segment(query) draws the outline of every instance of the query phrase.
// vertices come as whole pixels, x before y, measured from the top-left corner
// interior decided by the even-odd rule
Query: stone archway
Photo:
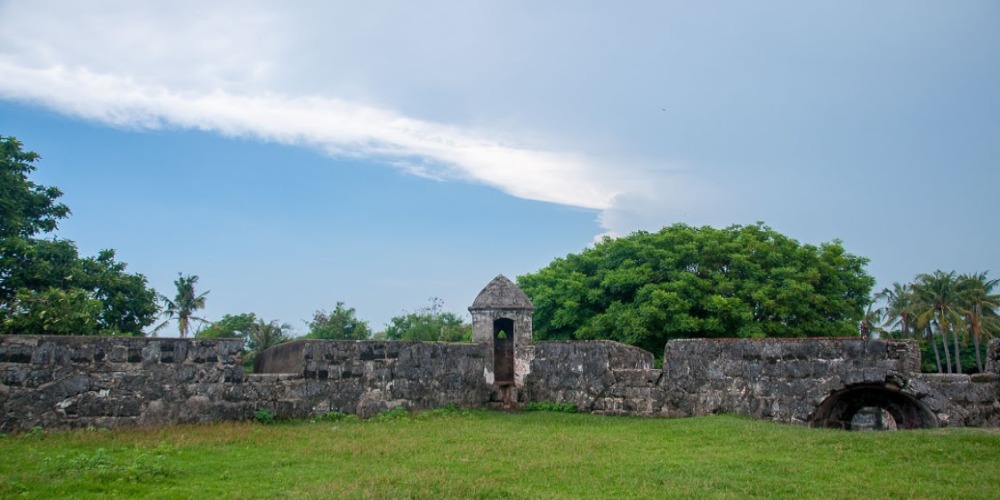
[[[856,416],[862,413],[886,412],[890,417],[897,429],[935,428],[939,426],[936,416],[926,405],[914,397],[895,388],[879,384],[866,384],[853,386],[833,392],[819,405],[809,420],[809,426],[814,427],[851,429]]]

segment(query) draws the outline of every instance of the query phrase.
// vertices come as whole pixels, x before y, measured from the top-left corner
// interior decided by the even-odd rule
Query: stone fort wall
[[[241,368],[241,340],[102,337],[0,336],[0,432],[21,431],[40,426],[51,428],[150,426],[251,418],[258,408],[268,408],[280,418],[301,418],[335,411],[367,417],[396,406],[419,411],[451,404],[474,408],[497,408],[510,401],[492,381],[490,344],[303,340],[283,344],[259,355],[256,374],[246,375]],[[675,340],[665,345],[663,369],[654,369],[651,353],[612,341],[538,342],[522,347],[525,376],[513,395],[513,402],[574,402],[582,412],[676,417],[728,412],[787,423],[835,426],[859,405],[886,405],[916,426],[1000,426],[1000,339],[990,342],[987,371],[976,376],[919,374],[919,353],[914,342],[847,339]]]

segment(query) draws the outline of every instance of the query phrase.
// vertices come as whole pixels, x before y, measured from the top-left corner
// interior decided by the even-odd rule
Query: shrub
[[[570,413],[574,413],[578,411],[577,405],[572,402],[563,403],[544,401],[539,402],[530,402],[524,405],[523,410],[526,411],[546,411]]]
[[[264,408],[258,408],[254,414],[254,418],[259,422],[266,425],[270,425],[275,423],[275,416],[273,412],[268,409]]]

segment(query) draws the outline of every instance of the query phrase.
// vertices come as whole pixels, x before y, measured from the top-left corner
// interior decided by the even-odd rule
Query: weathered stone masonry
[[[0,431],[25,430],[33,427],[148,426],[251,418],[256,408],[269,408],[282,418],[303,417],[336,411],[367,416],[396,407],[418,410],[453,404],[465,407],[500,407],[502,400],[500,389],[486,380],[489,345],[405,342],[300,341],[282,345],[285,365],[272,365],[273,373],[244,375],[239,364],[240,340],[204,340],[28,336],[0,336]],[[667,343],[663,370],[653,369],[651,353],[610,341],[535,343],[517,401],[573,402],[584,412],[677,417],[729,412],[782,422],[842,426],[850,406],[853,393],[864,406],[891,406],[894,397],[905,398],[918,413],[907,418],[905,407],[894,417],[902,425],[1000,426],[997,365],[1000,341],[990,342],[990,372],[977,375],[934,375],[915,372],[916,346],[910,342],[815,339],[811,340],[686,340]]]
[[[679,340],[666,343],[662,370],[652,368],[652,353],[611,341],[563,342],[532,342],[530,324],[531,303],[507,278],[497,277],[474,302],[474,344],[445,343],[299,340],[273,348],[259,355],[254,375],[242,373],[240,339],[193,339],[98,337],[0,336],[0,433],[40,426],[54,428],[170,425],[176,423],[250,419],[258,408],[267,408],[282,418],[300,418],[334,411],[369,416],[397,406],[417,411],[453,404],[465,407],[511,407],[531,401],[574,402],[582,412],[676,417],[728,412],[788,423],[848,428],[853,416],[863,408],[882,408],[900,428],[939,426],[1000,426],[1000,339],[989,342],[986,372],[975,376],[919,374],[919,352],[914,342],[849,339],[763,339]]]

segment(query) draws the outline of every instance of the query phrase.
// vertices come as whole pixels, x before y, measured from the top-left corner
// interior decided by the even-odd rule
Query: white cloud
[[[669,175],[662,169],[641,170],[622,160],[600,160],[579,152],[552,150],[536,139],[531,145],[479,128],[412,117],[378,102],[379,91],[393,92],[377,85],[362,92],[346,92],[350,100],[335,96],[366,71],[364,57],[346,58],[345,47],[358,40],[333,40],[330,48],[309,45],[326,28],[320,23],[292,26],[305,18],[302,12],[274,12],[248,4],[212,9],[202,4],[166,8],[132,3],[58,4],[0,5],[0,59],[0,98],[29,101],[75,116],[117,126],[147,128],[173,126],[316,148],[335,156],[371,158],[414,175],[487,184],[516,197],[599,210],[599,223],[613,235],[673,222],[692,199],[692,192],[709,192],[690,179]],[[344,81],[330,81],[331,92],[303,91],[318,86],[315,74],[301,63],[305,57],[317,61],[313,70],[327,78],[332,74],[327,59],[343,66]],[[309,85],[298,85],[295,80],[309,80]],[[374,60],[384,53],[369,54]],[[352,29],[356,36],[366,30]]]

